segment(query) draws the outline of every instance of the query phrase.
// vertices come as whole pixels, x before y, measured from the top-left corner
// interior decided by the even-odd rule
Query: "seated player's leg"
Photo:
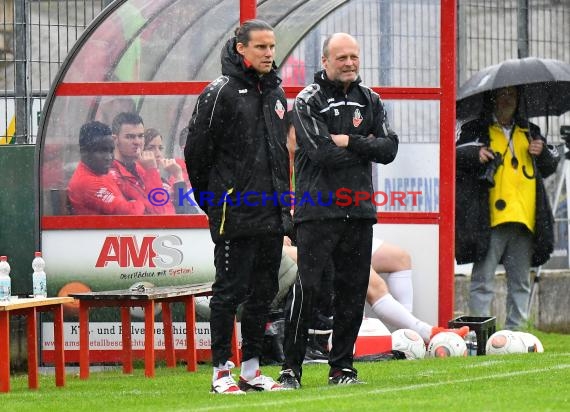
[[[389,290],[393,297],[397,300],[409,311],[413,312],[413,298],[412,265],[410,253],[400,247],[374,238],[373,248],[373,252],[371,260],[371,264],[376,273],[386,274],[385,278]]]
[[[468,333],[469,329],[468,327],[457,329],[447,329],[433,326],[417,318],[402,305],[389,293],[387,285],[381,277],[371,268],[368,288],[367,293],[367,301],[370,305],[372,310],[382,322],[396,329],[412,329],[419,333],[427,344],[433,335],[442,331],[451,331],[456,333],[463,337]]]

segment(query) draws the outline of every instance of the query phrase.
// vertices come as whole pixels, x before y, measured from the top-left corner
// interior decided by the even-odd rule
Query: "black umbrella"
[[[554,115],[558,116],[570,110],[570,64],[558,60],[530,57],[521,59],[511,59],[486,68],[476,73],[461,86],[456,96],[456,115],[458,119],[465,119],[469,117],[480,115],[483,105],[483,101],[486,93],[496,89],[511,86],[519,86],[521,91],[520,95],[521,101],[520,107],[524,116],[531,117]]]

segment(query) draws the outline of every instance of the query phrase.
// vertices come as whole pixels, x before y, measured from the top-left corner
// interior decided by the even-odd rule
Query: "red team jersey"
[[[138,176],[132,174],[119,162],[115,160],[109,173],[102,175],[98,175],[92,172],[83,162],[79,162],[78,166],[68,185],[68,197],[72,206],[74,215],[131,215],[154,214],[175,214],[175,208],[169,200],[164,206],[153,205],[148,199],[148,193],[155,188],[163,188],[158,169],[147,171],[136,163],[136,172]]]
[[[99,175],[92,172],[83,162],[79,162],[78,166],[71,179],[68,186],[68,197],[72,206],[74,214],[81,215],[137,215],[144,214],[145,206],[142,201],[126,200],[111,174]]]
[[[152,214],[156,215],[169,214],[176,214],[175,209],[171,201],[167,201],[166,204],[159,206],[150,202],[148,196],[153,189],[163,188],[163,184],[158,169],[144,169],[140,164],[135,163],[135,174],[132,174],[121,162],[114,160],[109,173],[114,179],[124,196],[128,199],[138,199],[145,203],[145,214]]]

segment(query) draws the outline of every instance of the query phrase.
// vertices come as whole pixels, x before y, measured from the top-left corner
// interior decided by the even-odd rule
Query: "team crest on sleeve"
[[[280,119],[283,119],[285,114],[285,108],[279,99],[278,101],[277,99],[274,110]]]
[[[362,123],[363,119],[363,118],[359,109],[360,108],[356,108],[354,112],[352,122],[353,120],[353,125],[356,129]]]
[[[95,196],[100,199],[105,203],[111,203],[113,202],[115,198],[114,194],[105,187],[102,187],[97,191]]]

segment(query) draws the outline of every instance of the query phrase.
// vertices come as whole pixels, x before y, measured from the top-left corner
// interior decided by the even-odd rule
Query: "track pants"
[[[214,366],[225,363],[231,356],[231,340],[235,316],[238,306],[243,303],[241,316],[242,356],[243,361],[261,356],[265,329],[270,304],[278,291],[278,275],[281,258],[283,239],[282,235],[269,235],[243,238],[222,241],[215,243],[214,258],[216,273],[210,305],[211,314],[210,319],[212,360]]]
[[[469,306],[470,314],[474,316],[490,316],[492,300],[495,294],[495,271],[501,259],[507,275],[506,321],[505,328],[515,330],[524,328],[528,319],[528,306],[530,294],[530,268],[533,243],[532,234],[523,224],[513,223],[506,223],[491,229],[490,243],[486,257],[482,260],[474,263],[471,277]]]
[[[313,306],[317,299],[324,270],[328,262],[332,260],[335,266],[333,284],[334,304],[332,346],[329,357],[330,370],[353,368],[353,348],[362,321],[370,267],[373,220],[360,219],[356,220],[333,219],[326,220],[302,222],[296,226],[298,253],[298,275],[292,291],[292,298],[286,309],[286,324],[284,344],[285,361],[282,369],[292,369],[300,380],[301,376]]]

